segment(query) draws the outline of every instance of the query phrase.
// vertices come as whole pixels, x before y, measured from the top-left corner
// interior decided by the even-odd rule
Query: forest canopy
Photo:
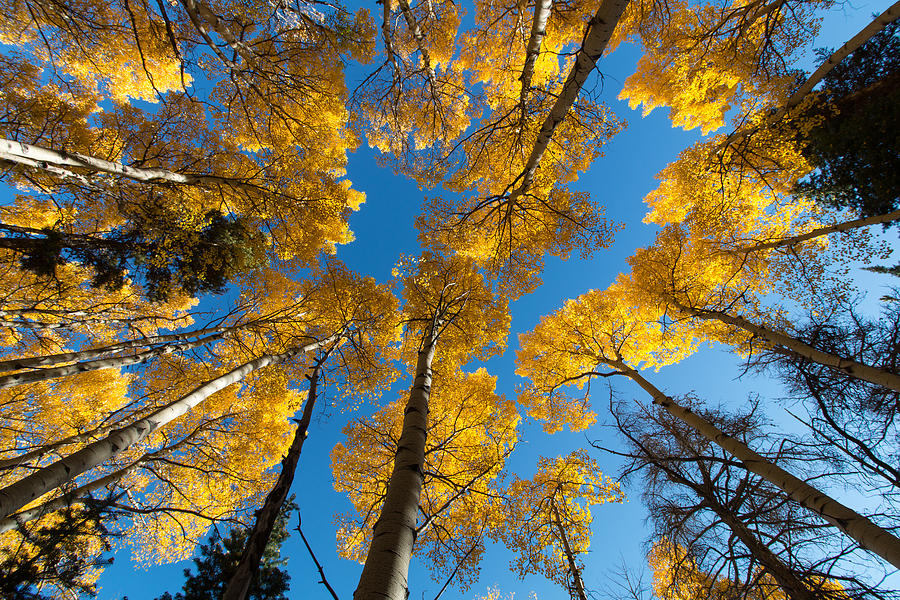
[[[335,1],[115,0],[108,2],[0,1],[0,181],[0,560],[5,598],[37,599],[89,596],[171,597],[176,581],[153,589],[122,588],[124,573],[199,557],[179,596],[236,600],[311,596],[388,600],[451,594],[497,599],[522,587],[569,598],[855,600],[900,598],[900,311],[895,291],[872,292],[891,285],[892,227],[900,217],[899,4],[882,7],[829,49],[816,48],[820,26],[836,7],[826,0],[524,0],[520,2],[383,0],[362,6]],[[639,129],[640,156],[627,149],[631,127]]]

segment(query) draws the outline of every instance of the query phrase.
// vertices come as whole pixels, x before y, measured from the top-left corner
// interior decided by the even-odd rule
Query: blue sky
[[[606,146],[605,153],[575,185],[605,205],[608,218],[625,223],[612,246],[589,259],[548,260],[541,288],[513,304],[512,334],[507,353],[486,363],[490,372],[499,377],[498,392],[514,397],[517,382],[513,361],[519,333],[530,330],[541,316],[555,311],[566,300],[593,288],[605,288],[626,265],[625,260],[636,248],[651,243],[656,227],[641,223],[646,210],[641,198],[656,186],[654,175],[699,137],[699,133],[671,128],[665,111],[659,110],[644,118],[616,98],[626,77],[632,72],[640,51],[635,46],[623,46],[600,63],[604,78],[603,97],[629,125]],[[339,249],[338,256],[354,269],[386,281],[399,255],[419,253],[413,222],[429,192],[418,189],[412,182],[376,165],[372,151],[364,146],[351,156],[348,174],[355,187],[367,193],[367,202],[350,220],[357,241]],[[329,417],[315,420],[305,446],[293,489],[303,516],[305,532],[341,599],[351,599],[361,567],[335,555],[334,514],[351,509],[346,499],[332,491],[329,453],[350,415],[331,410]],[[723,350],[705,350],[653,377],[658,386],[676,394],[692,390],[712,404],[738,405],[752,392],[775,398],[781,393],[772,382],[749,375],[737,380],[741,372],[739,359]],[[647,529],[637,490],[625,490],[632,493],[624,505],[604,505],[595,509],[594,539],[583,576],[589,590],[603,589],[610,570],[623,560],[631,567],[643,566]],[[147,569],[131,562],[127,550],[116,554],[116,564],[101,578],[99,599],[116,599],[126,595],[132,600],[149,600],[165,591],[177,592],[183,582],[181,571],[190,561]],[[509,570],[510,554],[502,547],[491,547],[484,560],[481,579],[467,594],[449,588],[442,598],[477,597],[493,587],[522,599],[534,592],[540,598],[565,598],[566,591],[537,575],[521,581]],[[583,434],[543,435],[540,425],[527,421],[520,436],[524,441],[512,459],[513,470],[524,477],[532,475],[538,456],[559,456],[598,438],[610,442],[610,433],[600,425]],[[887,1],[844,5],[829,12],[815,47],[838,46],[871,19],[870,14],[886,9]],[[297,536],[283,546],[293,583],[290,598],[330,599]],[[443,583],[432,581],[423,565],[414,564],[410,574],[412,599],[432,599]],[[619,463],[596,450],[593,454],[607,474],[614,475]],[[888,278],[871,276],[871,295],[878,297],[891,282]],[[776,424],[792,428],[783,410],[773,407],[770,416]],[[595,385],[594,404],[601,413],[608,391]],[[616,382],[620,398],[643,397],[627,385]],[[410,383],[401,379],[383,400],[394,400]]]

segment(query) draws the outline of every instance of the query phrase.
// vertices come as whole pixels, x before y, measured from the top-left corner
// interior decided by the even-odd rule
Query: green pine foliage
[[[900,137],[900,25],[896,20],[834,68],[824,79],[822,102],[812,109],[825,119],[804,138],[804,155],[816,171],[798,187],[798,192],[809,196],[825,206],[851,209],[863,216],[881,215],[897,210],[900,205]],[[831,53],[819,52],[823,58]]]
[[[173,595],[167,592],[155,600],[220,600],[232,575],[235,571],[242,555],[247,535],[246,530],[232,529],[224,539],[215,531],[210,540],[200,547],[200,555],[194,558],[196,573],[189,569],[183,570],[186,579],[181,591]],[[283,507],[274,527],[257,572],[250,587],[248,600],[287,600],[285,594],[289,589],[290,576],[281,568],[286,565],[287,559],[280,556],[280,547],[289,534],[287,529],[289,518],[297,507],[292,498]]]

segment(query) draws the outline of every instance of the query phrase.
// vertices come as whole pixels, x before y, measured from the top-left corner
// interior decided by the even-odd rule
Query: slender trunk
[[[63,509],[81,501],[88,495],[118,481],[145,463],[147,459],[143,458],[136,462],[81,486],[67,493],[62,494],[42,504],[9,516],[0,520],[0,534],[9,531],[30,521],[59,510]]]
[[[666,473],[669,479],[692,490],[722,521],[744,545],[783,590],[790,600],[817,600],[817,596],[810,591],[790,568],[761,541],[747,526],[744,522],[718,502],[712,490],[712,486],[708,481],[705,472],[703,485],[685,478],[678,472],[667,468],[664,462],[647,453],[647,457]]]
[[[381,31],[384,43],[385,51],[392,68],[392,74],[395,85],[399,82],[400,76],[400,69],[393,47],[391,37],[391,6],[392,0],[382,0],[382,18]],[[401,90],[397,90],[398,96]]]
[[[554,500],[551,499],[551,504],[554,523],[557,527],[569,567],[569,571],[572,576],[575,589],[578,596],[578,600],[587,600],[584,584],[580,575],[580,570],[575,561],[575,557],[568,540],[568,537],[562,524],[558,509]]]
[[[848,56],[900,16],[900,0],[891,6],[833,53],[827,59],[804,83],[801,87],[797,89],[783,106],[779,108],[777,112],[770,117],[769,122],[776,122],[782,118],[793,108],[799,105],[818,83],[822,81],[829,72]]]
[[[534,13],[522,73],[519,79],[521,80],[520,105],[524,108],[528,92],[531,86],[535,63],[540,53],[542,42],[546,32],[546,26],[551,10],[553,0],[535,0]]]
[[[817,84],[821,82],[830,71],[862,45],[876,35],[885,27],[900,17],[900,0],[891,6],[833,53],[828,58],[790,97],[777,111],[765,119],[764,125],[732,133],[722,144],[721,148],[724,149],[738,141],[751,135],[766,125],[777,123],[791,110],[800,105]]]
[[[0,469],[7,469],[25,466],[28,462],[39,459],[53,451],[64,446],[81,442],[85,442],[93,438],[101,435],[105,435],[113,429],[114,425],[100,426],[88,432],[73,435],[51,443],[40,446],[32,450],[11,458],[0,460]]]
[[[128,426],[115,430],[103,439],[96,441],[67,457],[40,469],[28,476],[0,490],[0,517],[8,516],[39,497],[112,458],[144,439],[154,431],[186,413],[214,393],[243,379],[247,374],[266,366],[279,363],[300,353],[315,350],[335,340],[336,335],[327,340],[313,343],[301,348],[296,348],[279,355],[266,355],[247,362],[223,375],[202,384],[189,393]]]
[[[819,596],[806,587],[793,571],[753,534],[743,522],[717,502],[710,502],[709,506],[719,517],[725,525],[729,528],[775,580],[790,600],[820,600]]]
[[[0,377],[0,389],[63,377],[80,373],[113,368],[121,368],[145,362],[153,358],[180,351],[185,351],[193,349],[223,338],[223,334],[215,334],[190,342],[184,342],[169,344],[134,354],[106,357],[70,365],[51,368],[26,371]]]
[[[121,162],[111,161],[75,152],[60,151],[7,139],[0,138],[0,160],[3,160],[45,170],[54,174],[77,179],[88,184],[89,179],[80,174],[67,170],[73,168],[84,169],[95,174],[101,174],[124,178],[143,183],[164,183],[182,185],[219,185],[229,182],[228,178],[174,172],[164,168],[141,168],[129,166]]]
[[[873,522],[784,470],[752,450],[740,441],[726,434],[692,411],[679,405],[641,376],[638,372],[621,361],[608,361],[608,363],[633,380],[653,398],[653,403],[661,407],[674,417],[693,428],[707,439],[740,460],[745,468],[781,490],[790,498],[821,517],[857,542],[861,547],[878,555],[896,568],[900,568],[900,540]]]
[[[846,221],[824,227],[816,228],[805,234],[785,238],[768,242],[764,242],[741,248],[740,251],[747,253],[786,247],[791,247],[799,243],[831,234],[879,224],[889,223],[900,219],[900,209],[889,213]]]
[[[519,193],[525,192],[530,186],[540,162],[558,125],[563,121],[577,98],[585,82],[603,53],[620,18],[629,0],[602,0],[597,12],[590,20],[583,44],[576,54],[575,62],[557,99],[546,118],[538,134],[535,144],[519,178],[521,182],[518,187]]]
[[[684,314],[705,320],[715,320],[735,326],[770,342],[790,353],[845,373],[853,377],[900,392],[900,376],[878,368],[826,352],[821,351],[790,336],[753,323],[741,317],[722,312],[703,309],[688,308],[674,301],[673,306]]]
[[[417,360],[415,381],[410,393],[404,416],[402,433],[398,445],[393,469],[380,515],[374,527],[373,538],[353,600],[407,600],[409,593],[407,578],[411,552],[416,535],[416,521],[420,496],[423,485],[425,450],[428,422],[427,416],[432,376],[431,364],[435,353],[436,333],[433,326],[427,334]]]
[[[84,501],[89,494],[102,489],[109,485],[116,483],[130,473],[147,463],[169,455],[194,437],[199,430],[196,431],[175,443],[146,454],[128,465],[104,476],[87,483],[69,492],[62,493],[55,498],[36,507],[22,511],[4,519],[0,519],[0,534],[1,534],[34,519]]]
[[[230,328],[218,327],[198,330],[181,334],[175,334],[152,336],[120,342],[97,348],[36,357],[18,358],[0,361],[0,371],[21,370],[38,367],[52,366],[73,361],[83,361],[99,357],[106,354],[123,350],[171,342],[184,341],[208,334],[219,334],[227,332]]]
[[[247,538],[245,548],[240,561],[222,596],[222,600],[245,600],[248,596],[253,576],[257,572],[259,564],[277,518],[290,490],[316,401],[318,375],[321,362],[317,362],[310,378],[309,390],[302,416],[287,454],[282,461],[281,471],[275,484],[257,513],[254,525]]]
[[[252,67],[256,66],[257,54],[243,42],[237,38],[224,21],[217,16],[202,0],[181,0],[181,4],[186,11],[194,26],[207,37],[209,33],[208,25],[239,55]]]
[[[417,21],[412,13],[408,0],[397,0],[400,9],[403,15],[409,29],[415,40],[422,59],[423,66],[425,70],[427,79],[433,89],[435,85],[434,76],[434,71],[427,46],[426,47],[425,38]]]
[[[27,522],[75,504],[83,502],[89,495],[119,481],[127,475],[154,459],[167,455],[178,447],[180,443],[144,455],[139,459],[120,469],[80,486],[72,491],[64,493],[38,506],[19,512],[0,520],[0,534],[22,525]]]

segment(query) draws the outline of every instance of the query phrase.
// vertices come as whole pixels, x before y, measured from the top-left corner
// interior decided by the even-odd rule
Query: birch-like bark
[[[558,509],[554,500],[551,499],[551,505],[554,523],[557,527],[569,567],[569,571],[572,576],[576,592],[578,596],[578,600],[587,600],[584,584],[580,574],[580,570],[575,561],[575,557],[568,540],[568,537],[562,524]]]
[[[208,37],[210,27],[239,55],[252,67],[256,67],[257,57],[255,52],[235,36],[226,23],[219,18],[206,3],[201,0],[181,0],[181,3],[195,27],[204,35]]]
[[[584,84],[604,51],[629,0],[603,0],[595,14],[591,19],[582,45],[576,55],[575,63],[569,73],[561,91],[543,124],[522,173],[519,177],[520,181],[517,190],[520,194],[529,188],[542,158],[557,127],[565,118],[578,96]]]
[[[392,0],[382,0],[382,18],[381,31],[386,54],[392,67],[392,74],[395,85],[398,84],[400,77],[400,68],[393,47],[391,37],[391,4]],[[399,95],[399,90],[396,91]]]
[[[96,359],[65,366],[43,369],[38,369],[16,373],[0,377],[0,389],[63,377],[91,371],[114,368],[122,368],[133,365],[143,363],[153,358],[181,351],[187,351],[224,338],[223,334],[215,334],[210,336],[189,342],[171,343],[148,350],[140,352]]]
[[[76,361],[85,361],[119,351],[166,343],[186,341],[203,335],[225,333],[232,328],[217,327],[204,329],[178,334],[152,336],[120,342],[101,347],[73,352],[60,353],[43,356],[16,358],[0,361],[0,371],[19,370],[40,367],[53,366],[64,363]]]
[[[817,84],[821,82],[830,71],[862,45],[868,41],[900,16],[900,0],[891,6],[833,53],[828,58],[790,97],[778,110],[764,120],[765,125],[776,123],[783,118],[791,110],[800,105]],[[763,128],[758,126],[745,130],[733,133],[721,144],[723,149]]]
[[[674,417],[691,427],[710,441],[740,460],[745,468],[781,490],[790,498],[825,520],[856,541],[861,547],[878,555],[896,568],[900,569],[900,540],[886,530],[763,457],[736,439],[726,434],[689,409],[681,406],[641,376],[639,372],[620,361],[605,361],[633,380],[652,397],[653,404],[661,407]]]
[[[425,448],[428,424],[428,407],[432,378],[431,364],[435,353],[436,333],[433,326],[427,334],[417,359],[415,379],[404,414],[403,426],[396,453],[394,465],[381,513],[374,527],[373,538],[353,600],[405,600],[409,597],[408,572],[411,553],[416,535],[416,521],[424,477]]]
[[[790,600],[820,600],[820,596],[816,595],[800,581],[795,573],[749,530],[743,522],[717,502],[711,502],[707,505],[716,513],[723,522],[747,548],[782,589]]]
[[[522,71],[520,78],[521,83],[520,104],[524,108],[533,77],[535,63],[539,55],[543,39],[546,33],[546,26],[551,10],[553,0],[535,0],[534,14]]]
[[[11,458],[0,460],[0,469],[4,469],[15,468],[25,466],[30,462],[37,460],[59,448],[68,445],[87,441],[93,438],[107,434],[113,429],[115,425],[105,425],[83,433],[73,435],[51,443],[40,446],[32,450]]]
[[[196,435],[199,430],[197,430],[179,441],[144,455],[130,464],[104,476],[89,482],[71,491],[63,493],[49,501],[38,506],[17,513],[4,519],[0,519],[0,534],[42,516],[62,509],[77,503],[83,503],[89,494],[116,483],[135,470],[146,464],[167,456],[190,441]]]
[[[256,572],[277,518],[290,490],[294,477],[317,397],[317,384],[321,362],[317,362],[310,378],[309,389],[302,416],[287,454],[282,461],[281,471],[275,484],[257,513],[254,525],[247,538],[245,548],[240,561],[222,596],[222,600],[245,600],[248,596],[253,576]]]
[[[54,174],[77,179],[87,184],[91,181],[83,175],[69,170],[73,168],[85,169],[95,174],[104,174],[124,178],[143,183],[163,183],[183,185],[216,186],[224,184],[241,185],[240,181],[215,176],[180,173],[161,168],[141,168],[129,166],[121,162],[111,161],[75,152],[60,151],[7,139],[0,138],[0,160],[6,161],[44,170]]]
[[[32,474],[0,490],[0,517],[7,517],[32,501],[112,458],[144,439],[154,431],[193,409],[197,405],[216,392],[243,379],[248,374],[258,369],[281,362],[298,354],[318,349],[336,339],[337,335],[325,340],[316,342],[276,355],[266,355],[247,362],[223,375],[202,384],[187,394],[128,426],[115,430],[103,439],[94,442],[69,456],[38,470]]]
[[[425,42],[425,38],[420,26],[412,13],[408,0],[397,0],[400,9],[415,40],[422,59],[424,69],[429,83],[433,89],[435,85],[434,72],[428,49]]]
[[[0,520],[0,534],[4,533],[35,519],[83,501],[86,496],[118,481],[147,462],[146,456],[123,468],[83,485],[68,493],[63,494],[38,506],[20,512]]]
[[[819,350],[788,335],[756,324],[742,317],[722,312],[705,309],[697,309],[686,307],[676,302],[671,304],[683,314],[705,320],[715,320],[735,326],[805,359],[827,366],[856,378],[900,392],[900,376],[881,369],[846,358]]]
[[[768,242],[764,242],[741,248],[740,251],[747,253],[793,246],[802,242],[835,233],[839,233],[873,225],[889,223],[900,219],[900,209],[889,213],[846,221],[828,226],[814,229],[807,233]]]

